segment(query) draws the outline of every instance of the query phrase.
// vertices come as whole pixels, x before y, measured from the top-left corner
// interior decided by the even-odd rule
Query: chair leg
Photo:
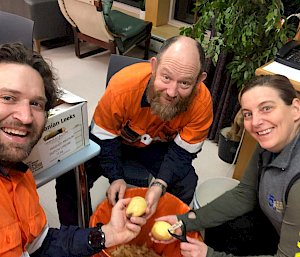
[[[78,33],[76,29],[77,28],[72,27],[74,36],[74,37],[75,53],[78,58],[80,58],[80,40],[77,34]]]
[[[35,39],[33,40],[34,42],[34,48],[36,52],[40,53],[41,51],[41,47],[40,40]]]
[[[149,52],[150,46],[151,34],[150,37],[149,35],[145,41],[144,57],[144,60],[148,60],[149,58]]]
[[[81,59],[89,56],[109,50],[112,52],[110,53],[116,53],[116,45],[114,41],[104,42],[86,35],[80,32],[76,27],[72,27],[73,29],[74,38],[75,52],[76,56]],[[88,42],[97,46],[98,48],[88,51],[84,53],[80,53],[80,46],[81,42]]]
[[[148,36],[147,37],[145,41],[144,57],[145,60],[148,60],[149,58],[149,50],[150,46],[151,34],[152,26],[152,22],[149,22],[147,25],[146,29],[147,31]]]
[[[81,41],[80,34],[81,36],[80,32],[76,31],[76,29],[74,29],[74,37],[75,49],[75,53],[77,57],[81,59],[98,53],[104,51],[102,50],[106,50],[101,48],[100,48],[92,50],[88,52],[81,54],[80,51],[80,47]]]
[[[116,45],[114,41],[109,41],[109,49],[112,54],[116,54],[117,53],[116,49]]]

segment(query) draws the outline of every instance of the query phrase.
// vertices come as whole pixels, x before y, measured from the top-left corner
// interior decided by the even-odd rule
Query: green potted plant
[[[195,19],[195,23],[190,26],[184,27],[179,30],[181,34],[192,37],[199,41],[204,48],[206,53],[206,57],[211,59],[214,65],[226,55],[225,73],[221,75],[217,74],[218,77],[222,77],[229,76],[229,89],[236,88],[235,92],[238,92],[245,83],[255,75],[255,70],[264,64],[273,59],[279,48],[295,35],[295,28],[292,23],[287,22],[286,18],[283,14],[284,8],[283,4],[281,0],[251,0],[247,1],[243,0],[197,0],[194,7]],[[214,110],[216,113],[212,127],[214,131],[210,131],[209,138],[219,142],[219,154],[220,158],[230,163],[235,155],[230,149],[238,149],[239,138],[231,133],[236,130],[236,123],[232,120],[225,122],[226,112],[230,114],[232,118],[237,117],[235,112],[231,110],[214,98]],[[237,94],[227,93],[225,91],[226,98],[224,102],[233,97],[237,107],[235,110],[238,111]],[[211,32],[210,36],[207,36],[207,32]],[[221,85],[221,90],[226,87]],[[215,111],[220,107],[221,111]],[[227,156],[222,157],[223,153]]]
[[[194,12],[196,13],[198,18],[192,26],[184,27],[179,30],[181,34],[195,38],[202,44],[206,51],[206,55],[211,58],[215,64],[221,52],[232,53],[232,59],[227,63],[226,68],[231,77],[231,83],[235,84],[239,88],[252,77],[254,76],[256,69],[269,61],[273,59],[279,48],[295,35],[295,27],[287,22],[283,14],[284,7],[281,0],[251,0],[247,1],[241,0],[198,0],[195,4]],[[212,28],[215,32],[208,41],[205,36],[206,32]]]

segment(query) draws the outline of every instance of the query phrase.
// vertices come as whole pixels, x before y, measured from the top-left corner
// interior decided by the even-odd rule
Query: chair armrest
[[[102,5],[101,0],[76,0],[90,5],[92,5],[97,7],[97,11],[102,11],[103,9],[102,10]]]
[[[94,5],[94,0],[76,0],[87,4]]]
[[[68,22],[74,27],[76,27],[76,25],[71,18],[67,12],[65,8],[65,6],[63,0],[58,0],[58,4],[63,15]]]
[[[94,0],[94,4],[97,8],[98,11],[103,11],[102,3],[101,0]]]

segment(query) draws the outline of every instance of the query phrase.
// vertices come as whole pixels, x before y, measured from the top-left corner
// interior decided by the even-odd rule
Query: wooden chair
[[[144,41],[145,43],[144,59],[148,59],[150,41],[151,35],[152,23],[144,21],[139,19],[115,10],[111,10],[113,0],[58,0],[60,8],[64,16],[73,28],[75,43],[75,52],[77,57],[82,58],[99,52],[104,50],[108,50],[112,53],[117,53],[117,51],[122,55],[124,54],[138,44]],[[80,44],[83,40],[101,48],[80,54]]]

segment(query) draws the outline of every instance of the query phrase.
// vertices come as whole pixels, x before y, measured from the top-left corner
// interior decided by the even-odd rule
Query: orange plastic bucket
[[[151,241],[149,234],[154,223],[155,218],[162,216],[176,214],[182,214],[187,212],[190,208],[178,198],[168,193],[166,193],[160,200],[155,213],[147,222],[143,227],[139,235],[134,239],[126,244],[135,244],[141,246],[145,244],[148,246],[146,247],[153,249],[157,254],[166,256],[167,257],[181,257],[180,248],[180,241],[173,242],[172,244],[157,244]],[[90,226],[96,226],[97,222],[107,223],[110,219],[112,207],[106,198],[104,201],[100,203],[95,211],[91,217],[90,222]],[[130,198],[136,196],[140,196],[145,197],[146,191],[147,193],[147,188],[128,188],[125,194],[125,198]],[[111,247],[94,256],[108,257],[110,256],[109,252],[110,252],[116,247]],[[188,234],[190,237],[202,239],[200,233],[196,232],[189,232]]]

